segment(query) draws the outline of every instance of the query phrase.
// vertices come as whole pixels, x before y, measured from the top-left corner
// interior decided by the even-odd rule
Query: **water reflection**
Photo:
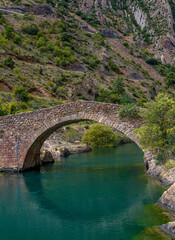
[[[0,239],[10,240],[11,238],[21,240],[25,234],[25,239],[60,239],[64,240],[75,239],[90,239],[126,240],[137,234],[145,228],[154,225],[158,225],[169,220],[163,216],[160,209],[158,210],[151,204],[157,201],[163,190],[155,181],[144,176],[143,154],[135,144],[129,144],[116,149],[104,150],[91,153],[72,156],[53,166],[42,168],[40,172],[35,171],[22,174],[0,175],[0,219],[3,219],[0,224]]]

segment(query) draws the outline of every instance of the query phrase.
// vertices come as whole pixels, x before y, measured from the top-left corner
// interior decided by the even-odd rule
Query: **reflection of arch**
[[[69,103],[50,108],[38,110],[36,111],[13,115],[0,118],[0,130],[7,130],[0,135],[0,169],[26,170],[27,169],[38,166],[40,162],[40,149],[44,141],[57,129],[68,124],[85,120],[91,120],[105,124],[116,129],[130,138],[140,147],[141,147],[139,140],[135,138],[133,131],[142,124],[139,120],[121,120],[118,115],[119,105],[104,103],[81,101]],[[151,152],[143,150],[148,163],[147,166],[149,169],[149,164],[153,162],[154,156]]]
[[[88,188],[86,187],[86,183],[89,183],[89,179],[94,182],[94,178],[89,177],[89,171],[90,173],[92,168],[94,172],[95,171],[94,175],[97,176],[96,172],[100,173],[101,176],[103,176],[104,172],[107,177],[109,169],[115,172],[116,175],[131,175],[130,180],[131,186],[129,190],[126,186],[124,189],[120,183],[117,185],[123,189],[123,195],[127,198],[128,191],[133,192],[132,185],[134,189],[134,182],[137,174],[132,174],[135,170],[140,176],[140,168],[143,172],[143,164],[136,165],[131,162],[131,166],[123,165],[125,166],[117,166],[116,170],[114,165],[107,165],[103,168],[104,165],[99,165],[102,167],[94,169],[90,164],[86,165],[87,169],[88,167],[87,173],[88,172],[85,178],[85,186],[83,181],[79,182],[79,177],[73,177],[72,172],[76,173],[79,172],[79,166],[81,169],[81,161],[79,165],[75,164],[75,168],[69,168],[71,163],[69,162],[66,168],[49,167],[47,166],[43,167],[40,173],[36,171],[31,171],[33,172],[23,174],[25,185],[29,192],[38,194],[32,194],[37,203],[39,207],[47,210],[54,215],[58,216],[63,220],[68,219],[75,220],[78,218],[86,220],[95,221],[98,217],[98,219],[102,219],[110,209],[110,214],[114,213],[115,216],[116,212],[116,202],[114,198],[104,204],[104,202],[101,203],[101,191],[100,184],[94,192],[92,185]],[[112,191],[109,191],[111,182],[108,182],[107,180],[102,183],[103,189],[103,195],[106,199],[110,199]],[[97,206],[102,210],[97,215],[93,216],[94,210]],[[139,195],[135,195],[136,199],[141,203],[145,196],[141,194],[142,198],[140,200],[138,196]],[[93,200],[93,204],[90,210],[87,205],[91,204],[91,200]],[[67,184],[62,182],[62,177],[67,180]],[[123,209],[127,210],[128,206],[127,205],[123,205]],[[79,205],[82,211],[80,212],[76,209]],[[84,200],[77,204],[82,197],[82,195]],[[96,177],[99,181],[104,177]],[[53,199],[52,193],[57,192]],[[84,167],[83,169],[83,179],[84,177]],[[89,191],[91,191],[91,196],[89,196]],[[135,156],[135,152],[131,154]],[[71,204],[71,212],[69,207]],[[73,186],[78,186],[77,189]],[[87,155],[83,155],[83,160],[85,156]],[[78,194],[76,193],[78,188]],[[103,154],[101,152],[101,157]],[[140,181],[137,183],[140,184]],[[86,161],[89,157],[87,157]],[[79,187],[80,182],[80,189]],[[98,165],[98,159],[97,160]]]

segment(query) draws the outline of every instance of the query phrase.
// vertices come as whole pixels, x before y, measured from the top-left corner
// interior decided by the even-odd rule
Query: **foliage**
[[[121,144],[132,143],[132,140],[125,135],[121,133],[117,132],[115,132],[116,138],[116,140],[117,144]]]
[[[114,133],[111,129],[110,127],[100,124],[95,124],[91,126],[90,129],[86,130],[85,134],[82,140],[85,143],[91,146],[93,149],[98,148],[106,148],[113,147],[117,145],[116,137]]]
[[[120,70],[118,66],[111,60],[109,63],[109,68],[110,66],[111,70],[119,74],[120,72]]]
[[[63,32],[61,35],[61,41],[65,42],[63,41],[65,41],[69,42],[72,38],[70,34],[66,32]]]
[[[146,60],[146,63],[150,65],[158,65],[159,63],[159,61],[158,60],[153,58],[150,58]]]
[[[175,101],[171,98],[164,94],[160,94],[156,97],[155,101],[151,102],[145,103],[145,108],[141,110],[141,115],[143,119],[144,123],[144,124],[141,128],[136,131],[136,135],[140,137],[140,141],[144,148],[150,148],[150,149],[159,151],[162,156],[166,158],[170,158],[171,154],[174,154],[174,149],[173,147],[175,143]]]
[[[3,102],[1,98],[0,99],[0,116],[4,116],[8,114],[8,112],[4,107],[2,103]]]
[[[62,133],[62,137],[64,141],[70,142],[72,143],[76,141],[77,140],[81,140],[83,135],[83,133],[78,131],[75,129],[71,127],[67,127],[67,129]]]
[[[21,86],[17,85],[13,90],[14,95],[17,99],[17,100],[21,101],[19,100],[26,102],[29,100],[29,96],[27,90],[25,89]]]
[[[118,113],[121,118],[130,118],[128,119],[133,118],[139,118],[139,112],[137,106],[134,104],[133,103],[125,105],[120,108]]]
[[[33,23],[29,23],[31,24],[24,25],[22,26],[22,30],[23,32],[28,34],[31,35],[36,35],[39,31],[39,29],[37,25]]]
[[[166,78],[165,77],[165,82],[168,87],[175,85],[175,73],[174,72],[170,72]]]
[[[12,58],[12,57],[9,56],[5,59],[4,64],[4,65],[10,68],[13,68],[15,64],[15,63]]]
[[[113,91],[114,91],[121,94],[125,92],[124,87],[124,83],[122,78],[118,78],[113,84]]]

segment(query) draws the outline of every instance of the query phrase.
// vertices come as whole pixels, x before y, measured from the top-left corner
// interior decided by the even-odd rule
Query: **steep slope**
[[[141,105],[146,101],[152,99],[160,92],[167,92],[174,96],[175,68],[168,63],[173,63],[174,45],[173,17],[169,3],[165,1],[157,1],[145,0],[141,2],[134,0],[123,1],[91,0],[60,1],[48,0],[49,4],[24,1],[14,2],[4,0],[0,7],[2,13],[0,17],[0,55],[0,69],[1,73],[0,82],[0,96],[4,101],[16,106],[16,111],[21,111],[53,105],[63,101],[83,99],[102,101],[124,104],[134,101]],[[24,103],[13,94],[13,88],[18,85],[24,87],[30,95],[30,101]],[[6,104],[7,113],[11,113],[10,106]],[[159,5],[159,11],[156,10]]]

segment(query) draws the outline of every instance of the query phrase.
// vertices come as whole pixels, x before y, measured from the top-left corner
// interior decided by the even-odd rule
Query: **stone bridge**
[[[108,125],[113,128],[124,134],[134,141],[141,148],[139,141],[132,132],[141,125],[141,120],[124,120],[119,118],[118,112],[120,105],[104,103],[83,101],[77,101],[49,108],[8,116],[0,117],[0,171],[18,171],[25,170],[36,167],[40,165],[40,150],[45,140],[57,129],[68,124],[86,120],[91,120]],[[143,150],[147,169],[151,166],[155,164],[155,156],[149,151]]]

